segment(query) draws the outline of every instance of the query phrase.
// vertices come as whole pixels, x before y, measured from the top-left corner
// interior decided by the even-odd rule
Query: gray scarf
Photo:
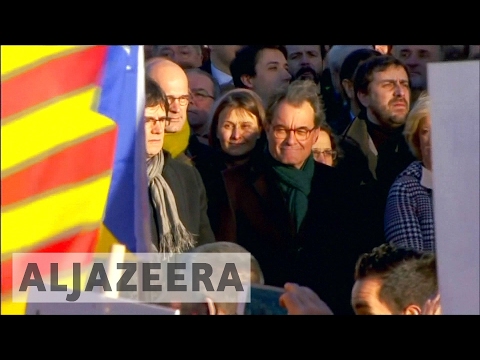
[[[164,164],[164,155],[162,150],[158,154],[147,160],[147,171],[149,182],[149,189],[154,205],[154,211],[156,211],[158,222],[158,238],[159,250],[160,253],[182,253],[194,247],[195,243],[194,235],[187,230],[181,221],[178,214],[175,198],[169,186],[162,175]]]

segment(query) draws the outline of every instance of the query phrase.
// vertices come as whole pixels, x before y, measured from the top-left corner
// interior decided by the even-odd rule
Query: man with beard
[[[360,112],[346,130],[339,144],[344,152],[344,157],[337,167],[340,171],[344,171],[354,190],[352,201],[354,212],[351,218],[355,223],[353,227],[355,231],[355,241],[365,241],[371,248],[385,242],[383,227],[383,216],[389,189],[398,174],[408,166],[415,159],[410,151],[403,135],[403,131],[411,103],[410,74],[405,64],[395,57],[390,55],[380,55],[369,58],[358,66],[354,78],[354,90],[355,98],[360,108]]]
[[[320,85],[320,78],[322,74],[323,66],[323,61],[321,49],[321,45],[286,45],[288,66],[290,72],[292,76],[292,80],[299,79],[312,79],[316,84]]]

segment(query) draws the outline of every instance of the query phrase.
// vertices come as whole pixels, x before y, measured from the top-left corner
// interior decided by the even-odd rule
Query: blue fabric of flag
[[[144,148],[144,134],[138,134],[144,123],[139,121],[139,106],[138,101],[143,98],[137,93],[145,88],[138,84],[143,84],[143,73],[144,62],[140,63],[139,51],[143,51],[143,46],[124,46],[118,45],[109,47],[101,85],[102,89],[98,106],[98,111],[114,120],[118,126],[116,149],[111,182],[104,219],[104,224],[121,244],[125,245],[130,252],[144,251],[137,243],[145,239],[138,239],[139,235],[136,231],[135,221],[143,221],[135,211],[136,207],[135,203],[138,192],[138,182],[146,181],[146,174],[137,173],[142,167],[134,166],[137,160],[138,142],[143,141],[142,145]]]

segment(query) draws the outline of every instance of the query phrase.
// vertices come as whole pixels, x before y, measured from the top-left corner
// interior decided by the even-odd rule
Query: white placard
[[[106,294],[93,292],[86,292],[82,294],[82,297],[90,299],[90,302],[67,303],[63,302],[56,303],[52,302],[36,302],[37,299],[41,299],[41,301],[45,301],[45,294],[40,292],[34,287],[29,290],[26,312],[26,315],[180,315],[179,310],[157,304],[153,305],[135,302],[124,299],[116,299],[106,296]]]
[[[480,315],[479,288],[480,277],[479,190],[479,171],[480,77],[480,60],[433,63],[427,64],[428,90],[431,97],[433,178],[433,193],[439,284],[443,314],[450,315],[467,314]]]

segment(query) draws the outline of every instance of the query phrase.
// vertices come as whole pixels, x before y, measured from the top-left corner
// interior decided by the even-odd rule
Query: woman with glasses
[[[432,169],[431,146],[431,129],[430,100],[427,93],[423,92],[419,97],[406,120],[404,135],[411,151],[418,160],[413,162],[402,172],[398,176],[390,188],[385,211],[384,226],[386,240],[399,247],[431,252],[435,252],[435,239],[432,197]]]
[[[216,232],[218,227],[219,209],[218,203],[226,200],[221,171],[248,162],[255,154],[259,153],[264,144],[263,125],[265,111],[260,97],[253,90],[239,88],[228,91],[215,101],[210,112],[210,120],[209,145],[214,149],[213,154],[209,154],[208,158],[195,158],[195,165],[201,174],[206,188],[208,201],[208,211],[212,229]]]
[[[312,150],[313,156],[315,161],[325,164],[329,166],[336,166],[340,153],[336,137],[329,125],[321,125],[319,135],[317,140],[314,144]]]

